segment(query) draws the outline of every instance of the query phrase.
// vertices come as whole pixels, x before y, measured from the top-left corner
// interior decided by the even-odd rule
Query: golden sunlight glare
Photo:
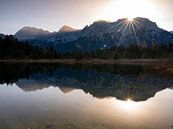
[[[132,22],[134,18],[132,17],[127,17],[128,21]]]
[[[127,99],[127,101],[122,101],[120,104],[121,108],[125,109],[123,110],[131,111],[135,111],[139,108],[139,104],[135,102],[130,99]]]
[[[157,10],[155,6],[151,1],[147,0],[111,0],[106,6],[106,7],[102,9],[102,11],[98,14],[98,18],[96,19],[104,19],[114,21],[115,19],[124,18],[129,18],[127,19],[131,20],[136,17],[142,17],[153,18],[157,16]]]

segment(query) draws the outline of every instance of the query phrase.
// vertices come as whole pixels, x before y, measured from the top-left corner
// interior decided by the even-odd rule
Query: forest
[[[43,48],[37,47],[39,46],[34,46],[28,42],[23,42],[18,40],[12,36],[5,36],[4,38],[0,38],[0,59],[3,60],[10,60],[31,59],[74,59],[78,60],[83,59],[130,59],[154,59],[169,58],[173,58],[173,44],[156,44],[156,43],[149,46],[142,46],[136,45],[122,46],[124,45],[116,46],[109,48],[99,49],[95,51],[84,52],[78,51],[72,52],[60,53],[57,51],[51,46]]]
[[[0,59],[2,60],[19,59],[50,59],[57,58],[57,54],[55,50],[54,51],[52,47],[42,48],[41,48],[34,46],[33,46],[27,42],[18,41],[17,39],[12,36],[5,36],[5,38],[0,38]]]
[[[156,45],[158,44],[153,44],[150,46],[144,46],[146,47],[136,45],[122,46],[115,46],[111,48],[99,49],[95,51],[87,52],[80,52],[82,51],[74,52],[68,52],[61,55],[60,58],[65,58],[86,59],[90,59],[94,58],[101,59],[156,59],[169,58],[173,58],[173,44],[164,44]]]

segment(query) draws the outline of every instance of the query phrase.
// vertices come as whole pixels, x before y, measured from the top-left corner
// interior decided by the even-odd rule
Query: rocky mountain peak
[[[39,28],[24,26],[26,27],[24,27],[18,31],[15,35],[16,38],[17,36],[17,38],[25,40],[26,39],[32,39],[39,38],[40,37],[49,35],[51,33],[48,31],[46,31],[42,29],[37,29]]]
[[[77,30],[69,26],[65,25],[57,32],[63,33],[61,32],[72,32],[77,31]]]

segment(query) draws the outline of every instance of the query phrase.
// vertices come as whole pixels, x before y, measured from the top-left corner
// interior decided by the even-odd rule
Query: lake
[[[23,63],[0,63],[0,129],[173,129],[173,76],[162,71],[158,71],[154,66],[144,65],[85,65],[75,64],[71,65],[59,64],[43,64],[35,63],[31,64]]]

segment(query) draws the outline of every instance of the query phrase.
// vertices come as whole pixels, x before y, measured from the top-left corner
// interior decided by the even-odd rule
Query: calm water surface
[[[0,64],[0,129],[173,129],[173,92],[172,88],[173,84],[173,80],[172,76],[156,70],[150,66],[118,65],[88,65],[83,66],[79,65],[72,65],[40,64]]]

